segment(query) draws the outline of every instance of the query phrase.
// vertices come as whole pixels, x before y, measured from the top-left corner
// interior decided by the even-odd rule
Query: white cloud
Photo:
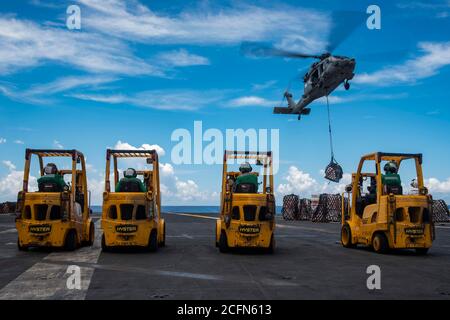
[[[3,144],[7,142],[8,141],[4,138],[0,137],[0,144]]]
[[[78,88],[89,87],[90,89],[94,88],[99,85],[115,81],[118,79],[116,77],[108,76],[104,76],[90,75],[88,76],[73,76],[63,77],[56,80],[52,82],[44,84],[38,84],[33,86],[28,90],[26,91],[27,95],[31,95],[50,94],[62,92],[73,89]]]
[[[91,193],[91,205],[101,205],[103,201],[103,193],[105,190],[104,184],[105,185],[104,177],[100,176],[99,178],[90,178],[88,175],[87,180],[88,188]]]
[[[281,194],[287,194],[294,193],[299,194],[307,191],[311,192],[312,190],[317,188],[317,182],[311,175],[300,170],[294,166],[290,166],[288,170],[288,174],[286,175],[284,179],[287,182],[278,186],[277,191]]]
[[[438,73],[441,68],[450,65],[450,42],[422,42],[417,45],[423,54],[421,56],[411,59],[400,65],[394,66],[388,66],[382,69],[372,73],[365,73],[357,74],[354,79],[354,82],[362,84],[369,84],[382,86],[397,83],[414,83],[418,80],[430,77]]]
[[[173,166],[169,163],[160,163],[160,172],[162,176],[170,176],[174,175],[174,170]]]
[[[271,80],[263,83],[257,84],[252,84],[252,90],[257,90],[255,91],[264,90],[273,87],[277,82],[277,80]]]
[[[175,90],[155,90],[145,91],[127,95],[123,94],[73,94],[72,97],[83,100],[113,104],[127,104],[136,106],[161,110],[180,110],[191,111],[210,106],[215,103],[220,103],[223,99],[226,91],[216,90],[199,91],[185,90]]]
[[[88,89],[93,90],[104,84],[118,80],[118,78],[110,76],[103,76],[92,75],[88,76],[72,76],[60,78],[48,83],[39,84],[35,84],[28,88],[20,89],[10,85],[0,85],[0,93],[16,101],[34,104],[49,104],[49,100],[48,96],[67,91],[71,91],[88,88]]]
[[[440,181],[439,179],[435,178],[431,177],[433,178],[426,179],[424,182],[425,185],[429,190],[431,194],[436,193],[445,193],[449,194],[450,192],[450,178],[445,179],[447,180]]]
[[[24,171],[16,171],[16,167],[11,161],[5,160],[7,161],[3,161],[3,164],[8,167],[9,171],[7,175],[1,178],[0,179],[0,201],[15,201],[17,197],[18,191],[22,190],[22,186]],[[37,191],[37,178],[31,175],[29,177],[29,191]]]
[[[268,100],[264,98],[256,96],[245,96],[237,98],[236,98],[228,102],[228,105],[232,107],[239,107],[254,106],[258,106],[267,107],[274,106],[278,103],[277,102]]]
[[[151,145],[149,144],[143,144],[140,146],[136,147],[126,142],[122,142],[120,139],[119,141],[117,141],[114,147],[114,149],[125,150],[156,150],[159,156],[163,156],[165,155],[165,151],[163,148],[156,144]]]
[[[24,141],[18,139],[14,141],[15,144],[19,144],[23,145],[24,143]]]
[[[295,166],[290,166],[287,173],[283,179],[286,182],[279,184],[276,190],[279,195],[294,194],[298,195],[301,197],[309,197],[313,194],[328,193],[333,194],[342,193],[347,184],[351,183],[351,174],[347,173],[343,173],[343,177],[339,183],[333,183],[327,182],[324,178],[323,182],[319,182],[308,173],[301,170]],[[324,177],[324,172],[322,169],[319,174]]]
[[[58,140],[54,140],[53,142],[53,146],[58,149],[64,149],[64,147]]]
[[[235,44],[246,41],[278,40],[289,46],[295,45],[301,45],[303,51],[321,51],[325,44],[317,40],[329,28],[329,20],[327,16],[315,11],[284,5],[265,8],[252,5],[237,5],[226,8],[218,8],[204,3],[198,7],[183,11],[175,15],[161,14],[154,11],[136,1],[130,2],[118,0],[103,1],[95,0],[79,0],[80,3],[89,8],[83,16],[83,25],[87,28],[125,39],[150,43],[169,44]],[[321,48],[316,47],[318,43]]]
[[[0,48],[0,62],[1,60],[0,73],[10,73],[25,68],[35,67],[47,62],[56,63],[67,65],[92,73],[108,73],[132,75],[138,75],[147,74],[159,76],[163,74],[158,68],[135,56],[131,50],[123,41],[88,32],[73,32],[65,28],[42,26],[30,21],[17,19],[7,16],[0,16],[0,40],[2,44]]]
[[[16,166],[9,160],[3,160],[2,163],[11,171],[15,170],[16,168]]]
[[[158,59],[158,62],[169,66],[180,67],[192,66],[203,65],[210,65],[208,58],[202,56],[189,53],[186,49],[180,49],[179,50],[175,50],[161,53],[156,56],[156,59]]]

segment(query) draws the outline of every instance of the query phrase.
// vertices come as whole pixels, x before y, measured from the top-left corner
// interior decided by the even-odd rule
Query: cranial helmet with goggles
[[[248,173],[252,171],[252,166],[247,162],[240,164],[239,171],[242,173]]]
[[[44,174],[47,175],[57,174],[58,172],[57,166],[53,163],[49,163],[45,166],[44,170]]]
[[[398,170],[398,166],[396,162],[394,161],[388,161],[384,166],[384,171],[388,174],[397,174]]]
[[[137,177],[137,173],[135,169],[131,168],[129,168],[124,171],[124,177],[129,178],[135,178]]]

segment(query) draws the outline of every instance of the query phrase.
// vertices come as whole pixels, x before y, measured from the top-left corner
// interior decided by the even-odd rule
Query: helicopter
[[[296,104],[291,93],[287,91],[283,94],[288,103],[288,107],[274,107],[273,114],[298,114],[299,121],[302,115],[309,115],[312,109],[306,107],[313,101],[321,97],[330,95],[341,83],[344,83],[344,87],[347,91],[350,87],[349,80],[353,79],[356,62],[354,58],[326,53],[319,55],[312,55],[293,52],[283,50],[269,47],[264,47],[256,44],[246,43],[242,47],[248,54],[250,53],[255,56],[279,56],[291,58],[311,58],[320,60],[313,63],[303,78],[304,86],[304,92],[300,100]]]
[[[294,101],[293,96],[288,90],[284,93],[288,106],[284,107],[276,106],[273,110],[273,114],[297,114],[300,121],[302,115],[309,115],[311,111],[307,106],[316,99],[323,97],[328,97],[339,85],[343,83],[346,90],[350,89],[350,84],[349,80],[353,80],[356,60],[346,56],[331,54],[354,30],[360,26],[362,21],[365,19],[362,12],[354,11],[336,11],[331,13],[330,16],[332,23],[332,27],[328,36],[329,40],[323,54],[307,54],[290,51],[275,47],[269,44],[254,42],[243,42],[241,45],[241,53],[246,56],[255,57],[271,57],[275,56],[296,59],[300,58],[305,59],[311,58],[317,60],[309,68],[308,72],[303,76],[304,90],[302,97],[298,102]]]

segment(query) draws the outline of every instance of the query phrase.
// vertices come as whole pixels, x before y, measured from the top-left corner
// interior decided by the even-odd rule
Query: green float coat
[[[60,174],[49,174],[41,177],[37,179],[38,184],[42,183],[44,184],[48,183],[55,184],[63,190],[66,185],[66,184],[63,178]]]
[[[123,177],[116,186],[115,190],[117,193],[121,189],[121,185],[122,183],[133,182],[137,182],[139,186],[140,192],[147,192],[147,190],[141,180],[135,177]]]
[[[399,174],[384,174],[386,175],[382,175],[382,183],[383,185],[394,186],[399,186],[401,185],[401,181],[400,176]]]
[[[237,177],[236,181],[236,185],[243,184],[254,184],[256,188],[257,191],[258,187],[258,179],[256,175],[248,173],[244,174],[242,174]]]

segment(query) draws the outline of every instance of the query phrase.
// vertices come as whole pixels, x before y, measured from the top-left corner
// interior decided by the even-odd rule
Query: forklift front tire
[[[101,247],[103,252],[107,252],[110,251],[110,247],[106,245],[105,235],[103,233],[101,243]]]
[[[19,239],[17,242],[18,250],[21,251],[27,251],[28,249],[28,247],[20,245]]]
[[[77,241],[76,236],[77,238],[76,232],[73,230],[69,230],[69,232],[67,233],[64,246],[67,251],[73,251],[76,249],[77,245]]]
[[[222,231],[220,236],[219,243],[219,250],[221,253],[225,253],[229,251],[229,249],[227,239],[226,233],[223,231]]]
[[[157,251],[158,245],[157,236],[157,232],[154,228],[154,230],[152,230],[149,238],[148,247],[147,247],[149,252],[153,252]]]
[[[346,224],[342,226],[341,231],[341,241],[342,245],[346,248],[352,248],[356,247],[356,244],[352,243],[352,237],[350,225]]]
[[[384,233],[378,232],[373,237],[372,242],[372,246],[375,252],[383,254],[387,252],[389,248],[388,241]]]

